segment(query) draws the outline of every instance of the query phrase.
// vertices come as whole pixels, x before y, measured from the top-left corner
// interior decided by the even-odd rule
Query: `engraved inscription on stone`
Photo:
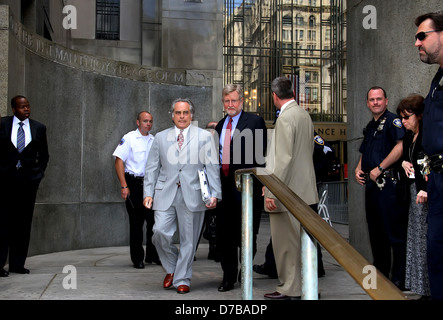
[[[184,85],[212,86],[212,81],[211,77],[206,77],[203,73],[196,75],[192,71],[193,77],[192,81],[187,79],[187,72],[184,70],[173,70],[157,68],[151,68],[143,66],[121,62],[86,54],[63,47],[47,40],[27,30],[19,23],[12,23],[12,32],[18,40],[21,43],[28,49],[40,56],[53,61],[67,66],[81,69],[81,70],[93,72],[105,75],[131,79],[141,81],[169,84]]]

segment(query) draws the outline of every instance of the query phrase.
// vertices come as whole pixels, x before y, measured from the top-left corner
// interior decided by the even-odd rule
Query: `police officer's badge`
[[[119,146],[121,146],[125,143],[125,139],[122,139],[119,144]]]
[[[402,128],[403,126],[402,121],[398,118],[396,118],[396,120],[395,118],[393,122],[394,126],[395,126],[399,128]]]
[[[316,143],[321,146],[324,146],[325,145],[325,141],[323,139],[320,135],[318,135],[314,137],[314,139],[315,143]]]

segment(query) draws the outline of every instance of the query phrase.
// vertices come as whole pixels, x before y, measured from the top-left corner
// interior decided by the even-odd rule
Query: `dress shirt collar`
[[[183,133],[184,139],[186,139],[187,133],[188,133],[191,126],[190,124],[187,128],[183,129]],[[175,126],[174,125],[176,137],[177,138],[179,134],[181,129],[180,129]]]
[[[233,117],[232,118],[232,132],[234,131],[236,127],[240,117],[243,111],[242,109],[240,112],[240,113]],[[225,120],[223,128],[226,129],[228,122],[231,117],[228,115]]]
[[[20,122],[23,122],[24,124],[24,126],[29,126],[29,118],[25,119],[24,121],[20,121],[16,116],[13,116],[13,126],[16,125],[18,126]]]
[[[284,110],[290,103],[295,102],[294,98],[293,100],[292,98],[291,100],[287,102],[281,107],[280,112],[280,116],[281,114]]]

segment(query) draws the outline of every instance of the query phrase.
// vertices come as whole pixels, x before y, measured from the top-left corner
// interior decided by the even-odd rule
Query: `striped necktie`
[[[25,147],[25,135],[23,127],[24,123],[22,122],[19,123],[20,127],[18,128],[17,135],[17,149],[20,154],[24,149]],[[18,169],[19,167],[20,169],[21,165],[20,159],[17,164]]]

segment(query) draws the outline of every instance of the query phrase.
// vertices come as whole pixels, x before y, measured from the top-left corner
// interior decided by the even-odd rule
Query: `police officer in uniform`
[[[406,255],[406,247],[408,212],[407,202],[398,198],[402,177],[404,181],[406,176],[401,176],[402,172],[398,162],[402,155],[402,141],[405,131],[401,121],[396,115],[387,110],[388,101],[385,90],[379,87],[373,87],[367,93],[367,105],[373,115],[373,119],[364,130],[364,139],[359,150],[362,154],[358,165],[355,170],[355,177],[358,183],[365,186],[365,207],[374,266],[388,278],[398,287],[404,290]]]
[[[130,232],[130,254],[134,267],[139,269],[144,268],[144,262],[151,263],[161,264],[156,249],[151,240],[153,233],[154,217],[153,210],[143,207],[143,185],[145,168],[148,156],[150,150],[154,139],[153,135],[149,133],[153,124],[153,117],[148,111],[143,111],[138,114],[136,123],[138,128],[124,135],[120,143],[114,151],[116,173],[121,185],[121,196],[125,201],[127,211],[129,216]],[[143,246],[143,228],[146,220],[146,256]]]
[[[423,115],[423,125],[422,146],[428,158],[427,164],[424,169],[428,174],[428,213],[427,220],[428,224],[427,243],[427,250],[428,268],[431,292],[431,299],[436,300],[443,300],[443,128],[443,31],[443,11],[423,14],[414,21],[418,28],[415,36],[416,40],[415,45],[419,50],[420,58],[422,62],[429,64],[435,64],[439,65],[439,70],[432,81],[430,90],[425,100],[425,109]]]
[[[314,152],[313,157],[315,173],[316,173],[316,180],[317,184],[328,181],[330,181],[329,174],[333,166],[335,155],[331,147],[321,136],[314,132]]]

